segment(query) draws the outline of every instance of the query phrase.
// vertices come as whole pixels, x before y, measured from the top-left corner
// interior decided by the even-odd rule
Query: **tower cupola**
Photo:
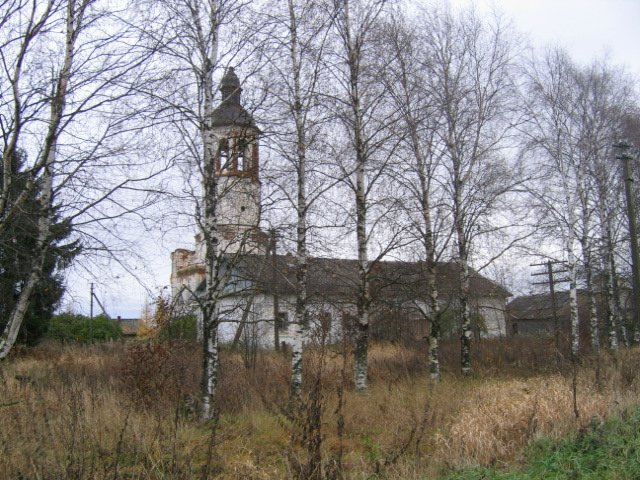
[[[241,88],[239,79],[235,73],[233,67],[228,67],[220,83],[220,91],[222,95],[222,100],[220,104],[212,113],[212,126],[217,127],[229,127],[250,128],[258,131],[255,123],[250,113],[245,110],[241,104]]]
[[[221,81],[220,90],[222,94],[222,101],[233,103],[240,105],[241,93],[242,89],[241,88],[239,79],[235,73],[233,67],[229,67],[226,71]]]
[[[258,136],[260,132],[251,115],[241,104],[241,88],[239,79],[232,67],[228,67],[220,83],[221,103],[212,113],[212,124],[217,138],[218,146],[215,165],[217,174],[222,177],[244,177],[258,183],[259,167]]]

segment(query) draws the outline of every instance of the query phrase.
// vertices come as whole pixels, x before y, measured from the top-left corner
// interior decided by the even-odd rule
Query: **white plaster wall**
[[[250,329],[257,337],[258,345],[263,348],[274,348],[274,328],[273,299],[271,295],[260,294],[255,296],[253,302],[250,313],[247,317],[247,324],[244,329]],[[319,314],[323,311],[331,315],[331,327],[326,339],[329,344],[340,340],[342,333],[342,322],[343,308],[330,304],[310,304],[310,324],[305,333],[305,343],[316,341],[320,338]],[[246,304],[244,299],[228,298],[221,302],[222,321],[220,325],[219,336],[221,343],[228,343],[232,341],[242,318],[243,309]],[[279,342],[292,345],[295,326],[291,323],[295,320],[295,296],[287,296],[278,298],[279,302],[279,311],[287,313],[289,325],[279,331]]]
[[[483,316],[487,330],[485,337],[491,337],[506,336],[506,308],[505,303],[502,299],[483,298],[479,300],[478,308],[479,313]]]
[[[221,176],[219,179],[219,191],[220,195],[219,204],[219,212],[218,223],[221,225],[233,225],[255,227],[259,225],[260,184],[252,179],[247,177],[229,176]]]

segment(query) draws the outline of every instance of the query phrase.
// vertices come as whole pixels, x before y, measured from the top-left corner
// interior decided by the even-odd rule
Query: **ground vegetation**
[[[423,345],[372,344],[370,351],[370,383],[367,397],[357,394],[349,370],[352,359],[336,348],[309,347],[305,356],[301,400],[305,415],[293,417],[285,407],[289,395],[290,361],[281,353],[260,353],[254,365],[247,367],[239,354],[221,350],[220,361],[225,373],[216,392],[220,415],[215,425],[198,422],[200,348],[186,341],[153,341],[127,344],[116,342],[84,346],[46,343],[26,352],[17,352],[0,369],[0,390],[2,395],[0,440],[4,453],[0,465],[7,478],[50,476],[69,478],[371,478],[444,478],[465,467],[490,467],[501,471],[522,466],[533,447],[534,456],[561,470],[571,452],[581,451],[598,459],[610,430],[625,426],[609,427],[606,419],[621,415],[632,423],[640,386],[636,374],[640,361],[637,349],[625,350],[606,358],[597,384],[594,364],[585,360],[578,372],[578,418],[573,415],[571,363],[557,365],[552,339],[479,340],[474,351],[474,376],[460,375],[458,343],[442,341],[442,382],[425,385]],[[561,440],[558,448],[549,446],[568,435],[576,442]],[[616,440],[621,449],[632,447]]]

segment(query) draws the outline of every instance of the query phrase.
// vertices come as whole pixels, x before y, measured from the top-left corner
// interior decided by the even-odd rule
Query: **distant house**
[[[121,318],[119,315],[116,319],[120,326],[124,337],[133,337],[137,336],[139,319],[131,318]]]
[[[552,296],[548,293],[515,297],[507,306],[507,310],[510,335],[530,336],[551,335],[555,332]],[[569,295],[568,291],[555,292],[556,315],[559,331],[565,333],[570,333],[570,316]],[[579,289],[577,293],[580,334],[585,338],[589,336],[589,300],[587,292]],[[605,309],[600,295],[596,295],[596,302],[597,312],[601,334],[605,336],[607,327]],[[623,314],[626,314],[626,301],[629,293],[624,290],[622,302]]]

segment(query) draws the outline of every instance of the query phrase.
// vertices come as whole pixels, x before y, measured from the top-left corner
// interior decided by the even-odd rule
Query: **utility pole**
[[[90,317],[89,326],[90,334],[89,338],[91,343],[93,340],[93,327],[94,307],[93,309],[94,303],[93,305],[94,297],[94,283],[90,283]]]
[[[103,314],[108,317],[106,310],[103,305],[99,299],[95,294],[94,283],[90,283],[90,305],[89,332],[89,336],[91,343],[93,340],[93,331],[94,309],[94,300],[96,301],[102,310]]]
[[[557,353],[559,350],[559,330],[560,332],[559,322],[557,314],[557,304],[555,292],[555,284],[569,281],[569,279],[556,279],[553,275],[568,272],[563,262],[549,260],[543,263],[531,264],[532,267],[538,267],[542,266],[546,267],[546,271],[542,272],[536,272],[532,273],[532,276],[536,276],[547,275],[547,281],[537,282],[532,283],[535,285],[549,285],[552,307],[552,314],[554,326],[555,345]],[[554,270],[554,265],[561,265],[561,270]]]
[[[279,306],[279,298],[277,292],[276,282],[277,272],[277,260],[276,256],[277,252],[277,236],[276,229],[274,228],[269,230],[270,236],[271,267],[271,284],[273,303],[274,327],[274,343],[275,351],[280,351],[280,339],[279,335],[281,326],[281,316]]]
[[[623,161],[623,173],[625,181],[625,191],[631,250],[632,261],[633,295],[633,315],[634,343],[640,342],[640,266],[635,207],[633,199],[633,179],[630,168],[630,162],[633,158],[628,152],[631,146],[625,142],[619,142],[613,146],[619,151],[619,155],[616,155],[616,159]]]

